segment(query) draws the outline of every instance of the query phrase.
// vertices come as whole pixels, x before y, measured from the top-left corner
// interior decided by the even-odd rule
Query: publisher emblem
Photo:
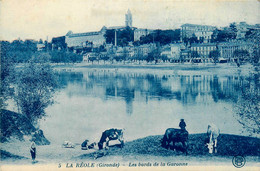
[[[246,163],[246,159],[242,156],[234,156],[232,160],[233,165],[238,168],[242,168],[245,164]]]

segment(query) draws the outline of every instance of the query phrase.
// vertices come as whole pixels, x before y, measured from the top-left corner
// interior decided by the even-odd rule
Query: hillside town
[[[137,28],[132,26],[133,18],[130,10],[129,9],[125,15],[125,26],[102,27],[100,31],[95,32],[77,33],[70,31],[64,36],[58,37],[54,37],[51,42],[51,50],[63,50],[72,52],[83,55],[83,62],[87,62],[97,60],[107,60],[113,58],[116,60],[145,60],[158,62],[163,61],[167,61],[175,63],[184,62],[204,63],[217,62],[223,63],[230,62],[236,62],[249,60],[253,58],[254,51],[259,50],[259,42],[249,41],[250,35],[258,33],[259,35],[260,28],[260,24],[250,25],[245,22],[235,23],[231,23],[229,27],[218,28],[214,26],[191,24],[183,24],[180,29],[170,30],[154,30],[143,28]],[[37,46],[38,50],[42,50],[46,49],[46,45],[40,42]]]
[[[188,24],[183,24],[180,28],[176,29],[163,30],[157,29],[138,28],[133,26],[133,18],[129,8],[125,16],[125,25],[108,27],[104,26],[98,31],[81,33],[74,33],[70,30],[65,36],[53,37],[49,43],[48,38],[44,42],[40,39],[39,41],[31,40],[25,40],[24,44],[31,44],[36,51],[45,52],[50,52],[52,57],[52,62],[56,63],[63,62],[77,62],[90,63],[102,61],[118,62],[134,62],[159,63],[165,62],[176,63],[236,63],[239,67],[241,63],[251,61],[258,64],[259,58],[259,42],[260,24],[250,25],[245,22],[232,23],[228,26],[219,28],[215,26],[208,25]],[[14,41],[20,45],[24,42],[19,39]],[[2,41],[2,46],[5,44]]]

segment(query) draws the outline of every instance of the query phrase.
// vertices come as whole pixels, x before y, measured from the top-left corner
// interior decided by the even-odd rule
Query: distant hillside
[[[2,143],[8,141],[11,137],[19,140],[22,141],[24,140],[24,136],[29,136],[30,138],[34,137],[36,138],[36,142],[34,142],[38,145],[49,145],[50,143],[45,137],[42,130],[38,129],[35,128],[24,115],[20,114],[7,110],[1,109],[1,126],[0,124],[1,130],[0,128],[1,134],[1,141]]]

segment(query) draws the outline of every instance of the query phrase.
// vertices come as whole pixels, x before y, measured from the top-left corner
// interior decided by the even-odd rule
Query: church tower
[[[125,26],[128,27],[126,26],[132,27],[132,15],[130,10],[128,8],[127,14],[125,14]]]

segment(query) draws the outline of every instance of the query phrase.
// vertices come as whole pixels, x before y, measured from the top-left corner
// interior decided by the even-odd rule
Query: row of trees
[[[130,43],[128,42],[133,42],[134,40],[134,30],[129,27],[127,27],[123,29],[117,29],[119,30],[113,29],[106,30],[106,32],[104,36],[105,36],[106,42],[106,43],[115,45],[115,35],[116,33],[117,41],[117,45],[120,46],[126,46]]]
[[[20,40],[16,40],[12,42],[11,43],[7,41],[1,41],[0,44],[1,52],[1,56],[2,58],[10,60],[16,63],[22,63],[27,62],[34,57],[36,57],[42,54],[49,56],[50,62],[58,63],[61,62],[73,62],[73,63],[82,61],[82,55],[79,55],[72,52],[66,52],[65,50],[43,51],[37,51],[37,41],[29,40],[22,41]]]
[[[158,30],[160,29],[154,31],[154,32],[140,38],[140,41],[136,41],[134,44],[138,45],[143,44],[156,43],[160,43],[162,45],[171,44],[169,43],[179,42],[180,40],[180,29],[172,30]]]

